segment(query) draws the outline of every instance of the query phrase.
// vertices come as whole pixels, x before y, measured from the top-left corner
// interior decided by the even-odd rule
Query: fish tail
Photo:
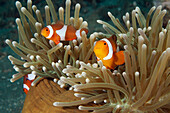
[[[84,28],[83,27],[80,31],[80,36],[82,36],[81,33],[83,31],[85,31],[87,35],[88,31],[88,29]]]
[[[85,31],[87,35],[88,31],[88,29],[84,28],[77,30],[75,34],[76,34],[76,37],[81,37],[83,35],[81,34],[83,30],[84,31]]]

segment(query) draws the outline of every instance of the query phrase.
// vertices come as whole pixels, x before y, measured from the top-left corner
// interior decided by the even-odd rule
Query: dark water
[[[12,67],[13,67],[7,58],[7,56],[11,54],[16,57],[16,54],[4,43],[5,39],[16,40],[18,40],[17,30],[16,29],[15,18],[19,17],[19,15],[16,8],[15,7],[15,0],[0,0],[0,53],[0,113],[19,113],[21,112],[24,101],[25,95],[22,89],[22,85],[23,79],[21,79],[13,83],[9,81],[11,77],[15,72]],[[71,10],[72,8],[73,10],[75,5],[78,1],[81,5],[81,9],[80,16],[84,17],[84,21],[85,19],[87,21],[89,25],[89,29],[90,33],[94,32],[95,31],[104,31],[101,25],[97,24],[96,20],[100,19],[108,22],[111,23],[110,19],[107,14],[109,10],[114,16],[118,18],[122,21],[122,17],[126,12],[130,12],[137,6],[139,6],[146,15],[148,11],[151,7],[153,5],[152,0],[120,0],[72,0]],[[44,7],[46,4],[45,0],[33,0],[33,4],[37,5],[38,9],[42,12],[42,16],[44,16]],[[64,7],[65,3],[64,0],[52,0],[57,11],[60,5]],[[23,6],[26,6],[26,0],[20,0],[23,4]]]

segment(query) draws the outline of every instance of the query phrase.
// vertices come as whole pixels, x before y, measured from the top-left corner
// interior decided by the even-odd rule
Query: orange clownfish
[[[108,69],[115,69],[116,66],[124,64],[125,60],[124,59],[124,55],[123,51],[121,51],[117,52],[117,45],[116,43],[117,37],[114,35],[109,38],[105,38],[101,40],[96,42],[94,48],[94,52],[96,56],[98,61],[100,60],[102,61],[104,66]]]
[[[37,75],[31,74],[26,75],[24,76],[23,87],[23,91],[27,94],[31,86],[31,83],[35,80],[36,76]]]
[[[57,44],[61,41],[70,41],[76,39],[76,38],[81,36],[81,32],[84,31],[85,31],[87,35],[88,31],[88,30],[84,28],[78,30],[72,25],[63,25],[65,24],[61,21],[59,21],[55,24],[49,25],[41,30],[41,35],[45,37],[50,40],[52,40]]]

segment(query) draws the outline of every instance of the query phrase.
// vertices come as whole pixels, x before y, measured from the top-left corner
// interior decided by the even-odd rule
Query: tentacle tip
[[[39,24],[39,22],[35,22],[35,26],[38,26]],[[37,10],[36,11],[37,13]]]
[[[139,76],[139,72],[135,72],[135,76]]]
[[[43,71],[47,71],[47,68],[44,66],[42,67]]]
[[[156,6],[153,6],[152,9],[155,10],[156,8]]]
[[[37,9],[36,5],[32,5],[32,9],[35,10],[33,9]]]
[[[102,22],[102,20],[97,20],[97,22],[101,24]]]
[[[5,43],[9,45],[11,41],[8,39],[7,40],[6,38]]]
[[[106,70],[106,67],[104,66],[103,65],[102,70]]]
[[[170,53],[170,48],[169,46],[166,50],[166,52]]]
[[[167,12],[167,10],[165,9],[162,11],[165,15]]]
[[[15,2],[16,7],[22,7],[20,2],[18,1]]]
[[[148,48],[147,47],[146,44],[143,44],[142,47],[144,49]]]
[[[13,78],[11,78],[10,81],[12,84],[14,82]]]
[[[66,0],[65,4],[66,2],[66,6],[69,5],[71,5],[71,1],[70,0]]]
[[[81,110],[82,110],[83,106],[78,106],[78,109]]]
[[[136,14],[136,10],[133,10],[132,13],[134,16]]]
[[[79,9],[80,9],[81,6],[78,2],[75,7]]]
[[[61,47],[63,46],[63,43],[59,43],[58,46]]]
[[[16,47],[17,46],[17,42],[15,40],[14,42],[13,40],[12,45]]]
[[[29,64],[25,63],[24,62],[23,67],[27,68],[29,66],[27,65]]]
[[[12,56],[10,55],[9,54],[8,59],[11,60]]]
[[[52,64],[53,67],[55,64],[55,62],[50,63]]]
[[[36,71],[32,71],[32,74],[36,75]]]
[[[35,70],[35,68],[32,64],[30,67],[31,70]]]
[[[17,24],[20,22],[20,18],[16,18],[16,20],[15,20]]]
[[[161,9],[162,9],[162,5],[160,5],[156,8]]]
[[[71,48],[71,46],[69,45],[65,48],[68,50],[72,49]]]
[[[48,10],[49,8],[49,6],[47,4],[45,7],[45,10]]]
[[[80,65],[83,65],[84,63],[85,62],[79,61]]]
[[[31,38],[31,39],[32,44],[35,40],[35,38]]]
[[[54,82],[57,83],[57,79],[53,79]]]
[[[36,57],[38,61],[41,57],[39,55],[36,56]]]
[[[21,7],[21,11],[24,12],[26,11],[26,8],[25,7]]]
[[[53,106],[58,106],[59,102],[55,102],[54,101]]]
[[[67,73],[67,69],[63,69],[62,71],[63,73]]]
[[[37,9],[36,12],[37,13],[35,14],[40,13],[40,10]]]
[[[108,12],[108,16],[111,16],[112,15],[111,12]]]
[[[31,84],[31,86],[35,86],[36,85],[33,81]]]
[[[32,3],[32,0],[27,0],[27,3]]]

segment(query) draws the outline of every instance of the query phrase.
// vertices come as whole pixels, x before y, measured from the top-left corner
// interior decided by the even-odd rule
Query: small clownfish
[[[55,24],[49,25],[41,30],[41,35],[45,37],[50,40],[52,40],[57,44],[61,41],[70,41],[76,39],[76,38],[81,36],[81,32],[84,31],[85,31],[87,35],[88,31],[86,28],[83,28],[78,30],[72,25],[63,25],[65,24],[61,21],[59,21]]]
[[[115,67],[118,67],[116,66],[121,65],[125,63],[124,56],[124,55],[123,51],[121,51],[117,52],[117,43],[116,45],[117,37],[114,35],[109,38],[105,38],[101,40],[96,42],[94,48],[94,52],[96,56],[98,61],[100,60],[102,61],[104,66],[108,69],[115,69]]]
[[[23,91],[27,94],[31,86],[31,83],[35,80],[36,76],[37,75],[31,74],[26,75],[24,76],[23,87]]]

